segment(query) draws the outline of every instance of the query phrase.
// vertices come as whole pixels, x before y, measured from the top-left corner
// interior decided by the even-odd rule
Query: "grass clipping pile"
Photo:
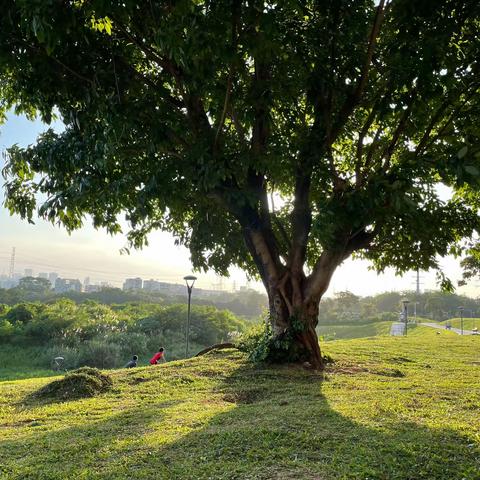
[[[47,399],[63,401],[67,400],[92,397],[98,394],[103,393],[111,389],[113,384],[111,377],[95,368],[83,367],[66,374],[62,379],[56,380],[46,385],[36,392],[35,397],[42,399]]]

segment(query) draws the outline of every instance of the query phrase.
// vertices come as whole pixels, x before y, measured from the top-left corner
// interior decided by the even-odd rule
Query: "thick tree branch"
[[[320,256],[307,280],[304,297],[304,303],[319,301],[328,288],[331,279],[336,269],[345,258],[345,249],[339,246],[334,250],[325,250]]]
[[[304,163],[298,167],[296,174],[293,208],[291,215],[292,233],[292,242],[287,265],[292,272],[298,273],[303,272],[303,266],[305,262],[307,249],[308,239],[311,227],[312,217],[310,203],[311,169],[308,169]]]
[[[223,108],[218,124],[215,136],[213,152],[216,152],[219,138],[224,125],[225,120],[228,110],[232,87],[234,72],[234,63],[229,68],[226,90]],[[232,21],[231,44],[233,58],[235,58],[238,40],[238,26],[240,19],[240,11],[241,3],[237,0],[232,1]]]
[[[330,132],[327,142],[331,145],[335,140],[351,114],[357,106],[366,87],[367,83],[373,55],[377,40],[383,20],[385,12],[385,0],[380,0],[375,15],[371,30],[369,36],[365,61],[363,65],[361,73],[356,86],[354,90],[346,99],[338,114],[337,118]]]
[[[270,77],[270,66],[263,53],[261,55],[257,50],[254,55],[254,75],[253,79],[254,105],[254,122],[252,132],[251,149],[255,157],[259,156],[264,152],[268,139],[270,131],[269,124],[269,107],[270,87],[269,83]],[[260,22],[261,10],[259,7],[255,24],[256,29],[260,27]],[[262,33],[256,34],[256,40],[260,45],[262,42]]]
[[[377,129],[374,136],[372,143],[369,148],[363,169],[362,180],[362,184],[363,184],[368,175],[368,171],[372,163],[374,155],[380,144],[379,138],[383,131],[383,127],[381,124]]]
[[[228,210],[237,220],[241,227],[246,245],[259,271],[267,291],[279,281],[283,268],[280,259],[277,240],[271,227],[269,215],[265,218],[265,210],[268,206],[268,201],[265,208],[265,202],[260,191],[265,187],[260,183],[264,181],[262,175],[250,173],[251,178],[249,182],[251,190],[260,206],[259,211],[248,202],[248,194],[244,192],[234,183],[226,184],[223,190],[210,194],[217,202]],[[232,200],[232,191],[236,192],[235,198],[243,197],[243,201],[239,202]]]
[[[371,110],[359,134],[356,151],[355,174],[355,182],[357,188],[361,186],[363,177],[361,169],[362,165],[363,155],[363,144],[365,137],[367,134],[375,119],[376,113],[376,105],[374,105]]]
[[[230,107],[230,116],[232,120],[239,138],[239,140],[242,146],[245,150],[248,150],[247,137],[245,130],[238,117],[233,106],[231,104]]]
[[[480,85],[477,82],[473,87],[471,91],[467,93],[464,99],[451,113],[444,124],[440,128],[436,135],[434,135],[431,139],[427,138],[425,140],[422,149],[425,150],[431,146],[437,140],[441,137],[444,132],[451,124],[455,117],[471,99],[475,94]],[[416,155],[420,154],[416,151]],[[432,129],[434,128],[432,125]]]
[[[272,190],[270,195],[272,208],[271,215],[273,222],[276,226],[279,231],[282,238],[286,246],[286,253],[285,257],[288,257],[288,252],[291,247],[291,241],[284,226],[282,222],[278,217],[275,211],[275,208],[273,194],[273,185]]]
[[[415,150],[415,157],[421,154],[429,139],[430,135],[432,131],[436,125],[443,117],[444,113],[450,104],[450,100],[445,100],[440,106],[434,115],[433,115],[431,120]]]
[[[410,96],[407,102],[407,108],[403,112],[401,116],[400,120],[394,132],[391,140],[388,145],[384,150],[381,155],[380,160],[386,158],[382,169],[385,173],[387,171],[390,165],[391,157],[395,149],[397,144],[400,137],[404,131],[413,108],[414,103],[417,96],[417,89],[414,85],[411,90]]]
[[[346,256],[350,255],[354,252],[368,247],[375,238],[379,230],[375,227],[372,231],[366,231],[364,227],[360,229],[352,235],[350,237],[347,243],[346,248]]]
[[[200,98],[189,93],[186,87],[186,81],[185,76],[182,70],[173,60],[166,57],[144,42],[139,39],[124,25],[117,19],[113,17],[114,22],[117,32],[124,36],[125,39],[131,42],[153,63],[161,68],[172,76],[182,96],[193,130],[197,137],[209,136],[211,128],[204,108]]]

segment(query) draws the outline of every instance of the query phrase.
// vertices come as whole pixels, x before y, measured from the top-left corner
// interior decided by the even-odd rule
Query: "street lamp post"
[[[465,307],[462,306],[458,307],[459,312],[460,310],[461,318],[461,335],[463,335],[463,316],[464,308]]]
[[[186,344],[185,357],[188,358],[189,348],[189,337],[190,323],[191,301],[191,295],[194,283],[197,278],[193,275],[189,275],[184,277],[184,279],[186,283],[188,295],[188,310],[187,315],[186,338]]]
[[[408,304],[410,303],[409,300],[405,299],[403,301],[402,299],[403,309],[404,318],[405,326],[404,335],[407,335],[407,331],[408,325],[407,327],[408,319]]]

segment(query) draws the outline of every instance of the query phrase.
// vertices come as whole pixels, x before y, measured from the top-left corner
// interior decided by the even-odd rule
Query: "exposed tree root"
[[[224,342],[226,343],[221,343],[215,344],[204,349],[199,352],[194,356],[196,357],[201,356],[213,350],[218,350],[230,348],[238,348],[236,345],[230,342]]]

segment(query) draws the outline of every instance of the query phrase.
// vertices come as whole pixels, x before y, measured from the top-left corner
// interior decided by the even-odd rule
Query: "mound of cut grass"
[[[113,383],[111,377],[101,372],[97,369],[88,367],[83,367],[66,374],[63,378],[50,382],[38,390],[32,397],[40,399],[49,399],[63,401],[92,397],[96,395],[107,391],[112,387]]]

